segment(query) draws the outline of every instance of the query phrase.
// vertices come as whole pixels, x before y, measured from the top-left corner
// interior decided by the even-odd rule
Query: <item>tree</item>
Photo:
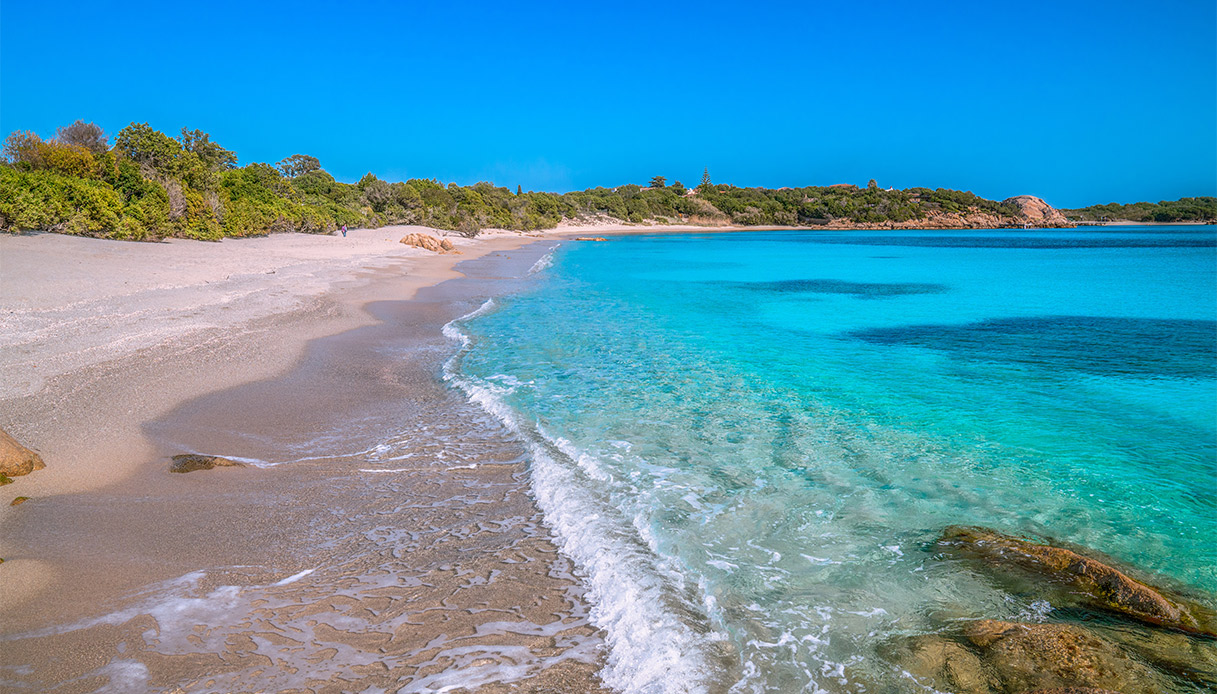
[[[39,151],[39,146],[42,142],[40,137],[32,131],[17,131],[10,134],[4,143],[3,152],[5,159],[12,164],[23,163],[35,167],[41,163]]]
[[[380,212],[385,211],[386,207],[394,201],[394,192],[391,186],[387,183],[374,177],[367,179],[370,174],[362,179],[360,183],[366,201],[375,211]]]
[[[286,177],[291,178],[312,172],[321,169],[319,160],[315,157],[299,154],[295,154],[279,162],[277,167]]]
[[[31,131],[19,131],[11,134],[4,143],[4,157],[11,163],[25,169],[47,169],[71,176],[83,178],[94,178],[99,172],[93,153],[85,147],[56,140],[44,141]]]
[[[182,149],[179,142],[152,128],[146,123],[132,123],[117,134],[115,148],[136,163],[148,166],[163,174],[176,173],[177,161]]]
[[[237,162],[237,157],[234,152],[227,150],[211,140],[209,135],[198,129],[189,132],[184,126],[181,131],[180,141],[184,150],[195,153],[199,158],[210,170],[215,171],[234,168]]]
[[[878,190],[878,185],[876,179],[871,179],[868,181],[867,188],[869,190]]]
[[[666,185],[666,178],[662,176],[656,176],[651,179],[650,183],[650,187],[658,189],[664,188]]]
[[[87,123],[82,120],[78,120],[71,125],[57,128],[56,140],[64,144],[81,147],[95,154],[102,154],[108,151],[108,138],[100,127],[91,122]]]
[[[684,196],[687,192],[687,190],[683,183],[676,181],[671,187],[672,191],[679,196]]]
[[[399,182],[391,185],[392,190],[395,202],[401,207],[406,210],[412,210],[421,207],[422,201],[420,194],[413,186]]]
[[[522,195],[522,186],[518,184],[516,192],[516,196],[518,196]]]
[[[710,176],[708,172],[708,166],[704,170],[703,174],[699,188],[707,188],[713,186]]]

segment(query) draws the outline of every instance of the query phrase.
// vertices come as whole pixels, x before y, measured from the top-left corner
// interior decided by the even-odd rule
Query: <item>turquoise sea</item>
[[[1107,227],[1070,230],[788,231],[616,237],[605,243],[564,242],[534,268],[529,290],[492,302],[449,328],[465,345],[446,367],[446,377],[515,430],[529,445],[532,490],[563,551],[574,560],[591,589],[594,617],[610,643],[605,681],[621,691],[811,692],[866,682],[903,687],[909,676],[885,655],[894,639],[978,617],[1030,620],[1051,619],[1054,605],[1006,591],[988,577],[937,553],[934,542],[945,525],[970,524],[1088,547],[1210,603],[1217,590],[1217,232],[1214,227]]]

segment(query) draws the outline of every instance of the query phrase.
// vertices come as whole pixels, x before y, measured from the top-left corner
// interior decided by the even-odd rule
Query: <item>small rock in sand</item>
[[[4,431],[0,429],[0,475],[11,477],[26,475],[33,471],[45,468],[45,464],[37,453],[23,446]]]
[[[30,499],[30,497],[24,496],[19,496],[14,498],[10,504],[10,506],[17,506],[21,504]]]
[[[211,469],[215,467],[244,467],[245,464],[222,457],[192,454],[173,455],[170,472],[179,473],[186,473],[201,470]]]

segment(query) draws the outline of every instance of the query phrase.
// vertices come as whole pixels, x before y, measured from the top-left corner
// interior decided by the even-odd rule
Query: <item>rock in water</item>
[[[1015,206],[1020,210],[1020,215],[1026,224],[1035,227],[1068,227],[1073,226],[1063,214],[1038,197],[1023,195],[1009,198],[1003,201],[1003,204]]]
[[[1217,692],[1217,642],[1180,633],[1158,629],[1149,629],[1122,624],[1090,624],[1092,631],[1139,657],[1143,661],[1172,676],[1201,686],[1203,690]]]
[[[982,620],[969,624],[964,630],[964,636],[980,651],[982,659],[999,675],[1005,691],[1020,692],[1057,687],[1087,687],[1112,689],[1125,694],[1155,694],[1172,689],[1167,678],[1133,658],[1116,645],[1079,627],[1059,624],[1029,624]]]
[[[965,646],[951,639],[931,634],[911,638],[893,650],[890,656],[904,669],[918,678],[932,682],[936,688],[942,688],[954,694],[987,694],[1000,688],[1000,684],[995,677],[982,663],[979,657]]]
[[[1217,621],[1211,611],[1180,599],[1167,598],[1161,591],[1134,579],[1107,564],[1063,548],[1035,543],[979,527],[951,526],[944,530],[938,545],[978,559],[991,567],[1019,569],[1067,587],[1085,605],[1122,615],[1146,623],[1209,637],[1217,637]]]
[[[0,475],[11,477],[26,475],[33,471],[45,468],[44,462],[37,453],[23,446],[4,431],[0,429]]]
[[[201,470],[211,469],[215,467],[244,467],[246,464],[221,457],[193,454],[173,455],[170,472],[179,473],[186,473]]]
[[[1109,689],[1090,687],[1070,687],[1057,687],[1038,689],[1032,691],[1022,692],[1019,694],[1123,694]]]

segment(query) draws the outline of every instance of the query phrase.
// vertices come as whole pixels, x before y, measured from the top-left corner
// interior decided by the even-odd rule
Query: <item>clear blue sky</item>
[[[706,166],[716,182],[774,187],[878,180],[882,186],[958,187],[991,198],[1033,193],[1060,207],[1217,194],[1217,2],[980,2],[673,3],[397,3],[242,3],[43,2],[4,0],[0,5],[0,130],[53,134],[55,127],[83,117],[112,133],[137,120],[174,135],[184,126],[203,129],[247,163],[312,153],[340,180],[352,181],[368,171],[388,180],[424,177],[465,184],[487,179],[514,188],[561,191],[644,181],[657,174],[695,185]]]

